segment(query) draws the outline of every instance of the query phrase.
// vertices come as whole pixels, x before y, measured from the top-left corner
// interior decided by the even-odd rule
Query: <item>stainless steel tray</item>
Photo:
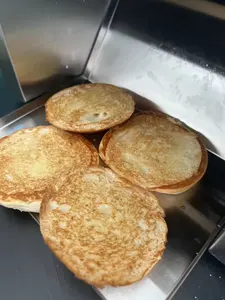
[[[154,268],[148,277],[139,282],[129,286],[116,288],[108,287],[96,290],[102,297],[108,300],[157,300],[170,299],[212,241],[214,237],[218,234],[220,227],[219,221],[222,217],[213,211],[209,203],[214,196],[207,195],[205,186],[203,181],[190,190],[183,194],[174,196],[161,194],[158,194],[160,201],[166,212],[166,219],[169,230],[167,247],[162,259]],[[48,96],[46,95],[26,105],[22,108],[0,119],[0,138],[22,128],[31,127],[46,124],[44,108],[43,106]],[[102,135],[101,134],[87,136],[97,147]],[[139,108],[143,109],[148,103],[147,99],[145,103],[138,104]],[[38,222],[38,215],[32,214],[33,218]]]

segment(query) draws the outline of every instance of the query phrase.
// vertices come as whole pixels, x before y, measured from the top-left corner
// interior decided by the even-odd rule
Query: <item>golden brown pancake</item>
[[[100,155],[104,162],[113,170],[121,176],[138,185],[149,190],[174,194],[182,192],[188,189],[200,180],[207,168],[207,151],[202,143],[196,133],[192,132],[181,124],[180,122],[164,114],[155,112],[152,112],[135,115],[125,123],[107,132],[101,141],[99,149]]]
[[[163,218],[164,213],[157,200],[153,194],[135,186],[120,177],[107,168],[99,167],[93,167],[87,169],[80,174],[73,174],[53,198],[44,200],[41,205],[40,222],[41,232],[46,243],[57,257],[79,278],[94,286],[102,287],[107,285],[116,286],[128,285],[141,279],[148,273],[161,257],[164,250],[167,236],[167,226]]]
[[[17,209],[24,211],[39,212],[40,208],[40,204],[42,200],[52,196],[71,171],[82,168],[98,164],[98,155],[96,150],[92,144],[83,137],[77,134],[73,134],[63,131],[52,126],[41,126],[33,128],[20,130],[0,140],[0,204],[6,207]]]
[[[46,110],[47,120],[52,124],[57,127],[68,131],[85,133],[101,131],[119,124],[127,120],[131,116],[134,111],[135,105],[131,95],[124,90],[115,86],[107,84],[82,84],[65,89],[54,95],[50,98],[46,104]]]

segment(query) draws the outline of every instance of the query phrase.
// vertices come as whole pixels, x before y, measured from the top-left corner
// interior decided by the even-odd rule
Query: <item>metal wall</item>
[[[95,56],[91,58],[91,63],[87,65],[86,74],[91,81],[112,83],[126,88],[138,94],[142,107],[156,107],[181,120],[204,135],[208,149],[225,159],[225,41],[224,37],[225,31],[225,7],[216,3],[202,0],[190,1],[172,1],[134,0],[136,1],[121,0],[119,4],[112,22],[101,47],[97,45],[94,52]],[[182,3],[182,6],[170,4],[175,3]]]
[[[65,81],[71,76],[78,75],[82,73],[96,35],[102,20],[108,7],[110,0],[37,0],[2,0],[0,3],[0,19],[9,52],[17,75],[25,95],[27,101],[50,89],[58,83]]]
[[[0,118],[23,105],[23,96],[14,71],[8,53],[5,43],[3,33],[0,25],[0,99],[1,103],[0,108]]]

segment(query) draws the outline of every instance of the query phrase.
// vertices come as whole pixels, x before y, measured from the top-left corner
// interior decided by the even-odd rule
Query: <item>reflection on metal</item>
[[[173,4],[198,12],[214,17],[219,18],[217,19],[225,20],[225,9],[222,5],[205,0],[181,0],[183,1],[177,0],[164,0],[165,2]]]
[[[4,0],[0,2],[0,17],[1,23],[6,39],[7,44],[17,76],[23,89],[26,99],[29,100],[49,90],[54,86],[63,81],[66,81],[68,76],[75,76],[82,73],[94,41],[102,20],[108,7],[110,0],[87,0],[65,1],[59,0],[55,1],[33,0],[29,1],[23,0],[16,1],[12,0]]]
[[[97,292],[108,300],[128,300],[132,299],[137,300],[163,300],[168,298],[169,296],[195,265],[204,251],[212,233],[218,230],[216,224],[221,216],[217,213],[212,211],[203,181],[201,183],[185,193],[178,195],[163,195],[158,194],[161,204],[165,208],[167,217],[166,218],[169,230],[167,247],[162,260],[157,265],[153,270],[148,277],[139,282],[129,286],[117,288],[109,287],[102,289],[98,289]],[[7,135],[19,129],[26,127],[32,127],[38,125],[46,124],[43,104],[47,101],[45,96],[28,104],[24,107],[8,116],[0,119],[0,137]],[[101,138],[102,133],[95,135],[87,135],[88,138],[97,145]],[[38,222],[38,215],[33,215],[34,219]],[[139,109],[144,108],[138,103]],[[213,202],[213,193],[211,199]]]
[[[225,217],[224,219],[223,228],[218,236],[212,244],[209,249],[210,253],[214,256],[221,262],[224,264],[225,264]]]
[[[109,29],[115,13],[118,6],[120,0],[111,0],[110,3],[109,7],[106,13],[95,41],[92,51],[91,51],[86,65],[84,69],[84,73],[83,75],[87,78],[88,78],[90,73],[96,62],[99,54],[100,54],[101,47],[103,44],[104,39]]]
[[[3,109],[6,105],[5,101],[16,101],[14,102],[22,101],[24,100],[24,96],[21,88],[19,84],[11,62],[7,47],[5,41],[4,33],[3,33],[1,25],[0,26],[0,90],[2,99],[1,104]],[[6,100],[6,94],[2,92],[2,90],[6,90],[12,93],[13,91],[14,97],[17,99],[10,99],[12,98],[8,96]]]
[[[115,84],[128,89],[149,100],[147,107],[153,106],[179,119],[203,135],[208,149],[225,159],[225,145],[224,141],[225,131],[225,78],[224,76],[209,69],[207,64],[201,66],[186,59],[184,55],[179,56],[162,48],[163,42],[157,46],[146,32],[149,29],[143,27],[147,22],[141,23],[142,32],[135,30],[132,22],[132,18],[126,17],[126,21],[123,20],[119,5],[114,18],[102,45],[97,59],[93,67],[89,72],[89,80],[93,82],[105,82]],[[143,19],[147,19],[147,15],[143,15]],[[142,1],[143,5],[147,1]]]

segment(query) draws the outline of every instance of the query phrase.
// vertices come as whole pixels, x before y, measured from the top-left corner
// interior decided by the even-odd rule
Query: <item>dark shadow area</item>
[[[202,258],[198,263],[184,283],[173,298],[173,300],[188,300],[192,299],[199,300],[203,299],[206,300],[221,300],[225,299],[225,266],[223,265],[217,260],[207,251]]]

